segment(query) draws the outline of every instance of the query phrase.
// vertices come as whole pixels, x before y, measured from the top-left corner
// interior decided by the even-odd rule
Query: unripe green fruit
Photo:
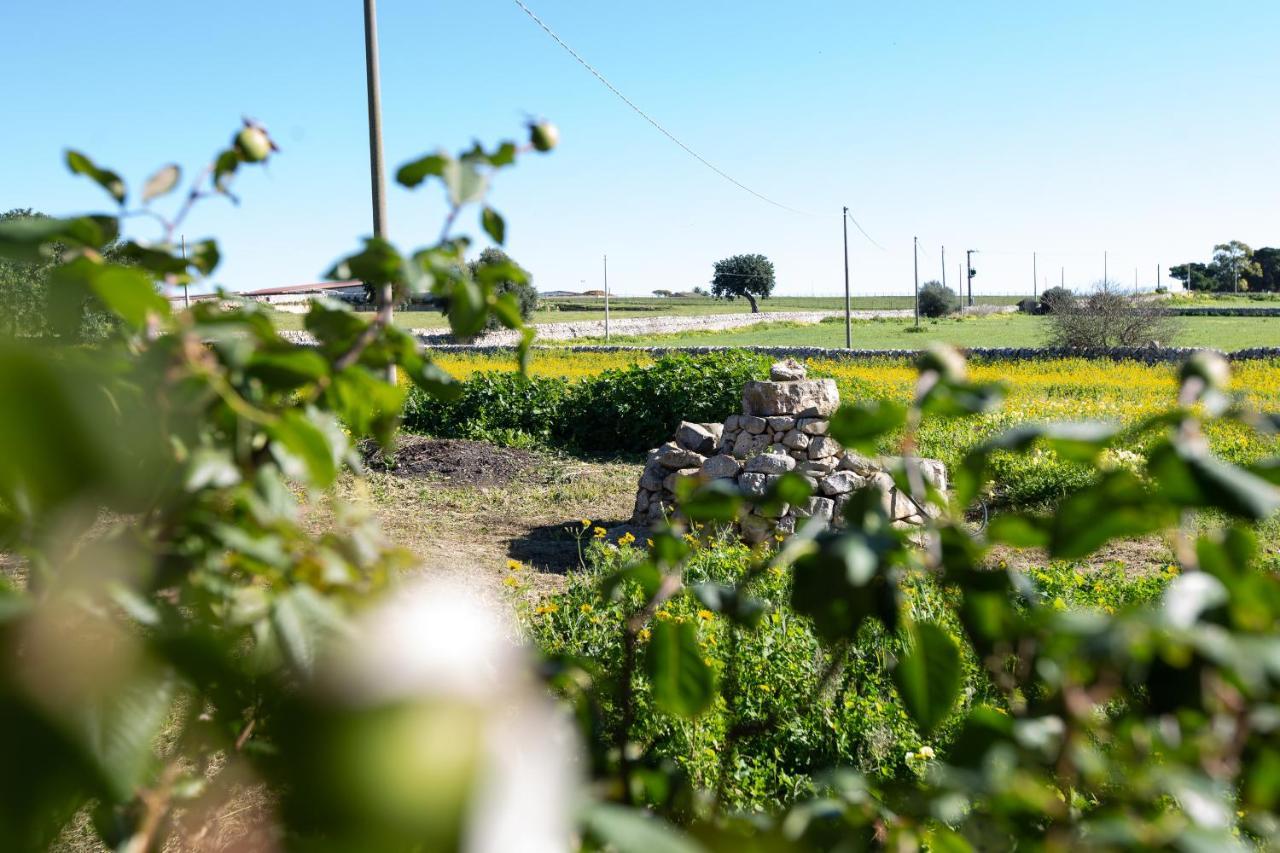
[[[264,130],[254,125],[248,125],[242,129],[236,137],[234,143],[235,148],[240,157],[246,162],[261,162],[269,156],[273,148],[270,138]]]
[[[966,367],[964,358],[958,351],[951,347],[943,344],[933,344],[921,354],[917,362],[920,372],[931,371],[935,372],[946,381],[955,382],[963,381],[966,374]]]
[[[559,138],[558,128],[549,122],[542,121],[530,124],[530,132],[531,144],[537,151],[544,152],[552,150],[558,144]]]
[[[1230,368],[1226,359],[1221,355],[1215,352],[1201,350],[1195,353],[1183,364],[1180,373],[1180,380],[1185,383],[1189,379],[1194,377],[1202,380],[1209,389],[1222,389],[1229,380]]]

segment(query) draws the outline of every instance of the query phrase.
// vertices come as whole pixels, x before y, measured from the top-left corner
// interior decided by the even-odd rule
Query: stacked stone
[[[653,524],[674,511],[676,483],[682,478],[732,481],[747,498],[765,496],[774,480],[788,472],[797,472],[808,480],[814,492],[804,505],[767,508],[749,503],[741,524],[742,537],[749,542],[761,541],[776,533],[791,533],[801,520],[814,517],[825,523],[839,523],[843,506],[853,492],[869,488],[879,489],[887,513],[896,523],[910,525],[922,523],[920,506],[896,488],[888,470],[895,461],[891,459],[872,460],[846,450],[828,434],[829,417],[839,406],[838,392],[832,379],[809,380],[801,364],[789,359],[772,366],[769,381],[749,381],[743,391],[743,414],[731,416],[723,425],[682,422],[673,440],[650,452],[639,484],[633,522]],[[937,460],[919,460],[924,479],[938,489],[946,489],[945,467]]]

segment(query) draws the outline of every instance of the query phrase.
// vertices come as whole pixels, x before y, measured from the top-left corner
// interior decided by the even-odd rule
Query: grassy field
[[[731,302],[702,297],[676,298],[655,298],[624,297],[610,300],[610,316],[632,318],[749,313],[749,304],[742,300]],[[534,324],[604,320],[604,299],[582,298],[541,299],[532,320]],[[761,310],[768,312],[791,311],[831,311],[844,310],[843,297],[776,297],[760,302]],[[903,310],[912,308],[913,302],[910,296],[858,296],[850,299],[853,310]],[[437,311],[402,311],[395,315],[396,325],[405,328],[444,329],[448,321]],[[301,329],[304,315],[276,311],[276,322],[283,329]],[[982,304],[1007,305],[1016,303],[1019,296],[975,297],[975,303]],[[362,317],[371,318],[371,313],[361,312]]]
[[[1048,321],[1042,317],[1018,314],[922,321],[919,333],[911,321],[893,319],[855,322],[853,326],[853,346],[859,349],[919,349],[937,341],[963,347],[1036,347],[1046,345]],[[741,329],[630,337],[614,337],[610,343],[653,346],[790,346],[845,347],[844,321],[836,319],[817,324],[768,323]],[[1280,317],[1185,317],[1177,319],[1179,332],[1174,339],[1160,342],[1167,345],[1207,347],[1228,350],[1280,345]],[[563,345],[604,342],[599,340],[578,339]]]

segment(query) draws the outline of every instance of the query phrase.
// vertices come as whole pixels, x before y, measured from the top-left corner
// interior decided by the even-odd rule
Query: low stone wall
[[[1174,307],[1167,309],[1166,313],[1176,316],[1218,316],[1241,317],[1280,317],[1280,307]]]
[[[730,416],[723,424],[681,422],[672,440],[649,452],[638,486],[632,523],[654,525],[679,512],[677,493],[682,480],[698,482],[727,481],[746,498],[747,505],[736,526],[744,540],[753,543],[794,532],[801,524],[841,525],[844,506],[855,493],[872,491],[891,524],[909,527],[921,524],[934,507],[900,491],[889,471],[902,461],[886,458],[872,460],[846,450],[828,434],[829,418],[840,404],[834,379],[808,379],[803,366],[791,359],[772,366],[769,381],[750,381],[743,388],[743,414]],[[813,494],[801,505],[778,504],[767,500],[774,483],[787,472],[807,479]],[[946,467],[937,460],[920,459],[915,464],[923,482],[938,490],[947,489]]]
[[[533,350],[546,352],[615,353],[640,353],[654,355],[679,354],[704,354],[729,351],[747,351],[777,358],[816,358],[836,360],[860,360],[880,358],[915,358],[921,350],[903,349],[853,349],[813,347],[738,346],[732,347],[652,347],[609,345],[533,346]],[[1194,353],[1208,348],[1174,347],[1124,347],[1100,349],[1041,348],[980,348],[962,349],[968,358],[976,360],[1009,361],[1073,358],[1122,361],[1127,360],[1149,363],[1180,363]],[[1280,359],[1280,347],[1259,347],[1226,352],[1215,350],[1230,360]],[[493,354],[514,351],[510,346],[449,344],[445,345],[429,345],[431,349],[453,352],[471,352]]]

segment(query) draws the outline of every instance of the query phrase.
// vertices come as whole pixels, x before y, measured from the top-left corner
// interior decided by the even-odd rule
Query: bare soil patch
[[[439,439],[403,434],[398,438],[395,452],[387,456],[375,449],[366,450],[365,459],[370,468],[408,477],[437,476],[451,483],[478,486],[505,485],[536,466],[539,461],[539,454],[525,449],[498,447],[485,442],[462,439]]]

